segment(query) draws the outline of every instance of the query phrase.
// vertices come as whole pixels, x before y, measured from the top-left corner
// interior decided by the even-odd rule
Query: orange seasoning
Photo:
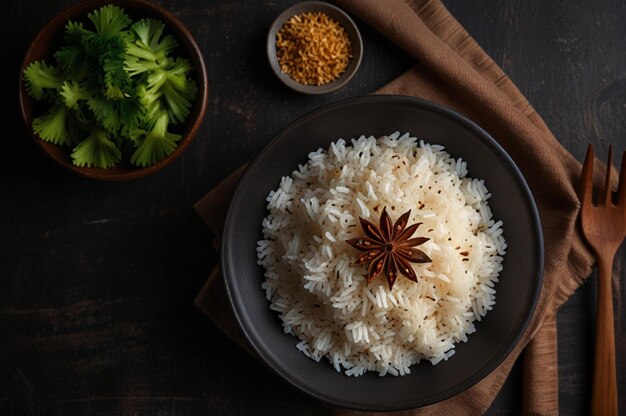
[[[288,20],[276,34],[276,44],[277,56],[281,70],[296,81],[306,85],[322,85],[337,79],[347,68],[351,55],[351,47],[349,38],[343,27],[335,20],[321,12],[308,12],[295,15]]]

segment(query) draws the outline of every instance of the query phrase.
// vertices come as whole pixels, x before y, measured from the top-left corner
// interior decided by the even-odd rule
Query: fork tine
[[[618,185],[617,198],[618,204],[623,205],[626,209],[626,151],[624,151],[622,157],[620,172]]]
[[[592,203],[593,184],[592,181],[593,175],[594,151],[591,142],[588,147],[586,155],[581,174],[580,183],[580,200],[583,207],[591,205]]]
[[[613,166],[613,146],[609,144],[609,154],[606,159],[606,174],[604,178],[604,205],[610,206],[613,201],[613,187],[611,187],[611,169]]]
[[[610,206],[612,202],[612,193],[611,180],[612,158],[612,145],[609,145],[607,162],[606,165],[606,172],[604,188],[604,205]]]

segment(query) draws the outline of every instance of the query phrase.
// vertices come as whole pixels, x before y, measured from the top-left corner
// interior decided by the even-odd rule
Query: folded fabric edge
[[[201,311],[225,334],[247,352],[254,355],[252,350],[245,340],[239,329],[239,326],[231,310],[230,305],[226,296],[226,290],[221,273],[219,263],[213,270],[194,301],[195,306]],[[220,296],[215,296],[215,293],[220,293]]]
[[[558,388],[558,363],[557,322],[555,313],[546,319],[532,338],[524,350],[522,362],[523,368],[522,394],[524,404],[522,410],[522,415],[555,415],[559,413]]]
[[[202,220],[216,237],[220,241],[223,226],[231,196],[235,189],[236,185],[247,165],[246,163],[236,169],[220,182],[203,197],[199,201],[194,204],[194,208]]]

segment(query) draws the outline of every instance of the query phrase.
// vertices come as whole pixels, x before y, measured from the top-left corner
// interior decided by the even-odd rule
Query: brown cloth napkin
[[[416,66],[378,91],[387,94],[412,95],[448,106],[468,116],[489,132],[508,152],[522,171],[535,197],[539,210],[544,234],[545,254],[544,282],[535,313],[522,339],[510,355],[495,371],[467,391],[440,403],[424,408],[397,413],[404,415],[436,415],[481,414],[486,411],[502,386],[514,363],[524,350],[524,372],[523,411],[527,414],[558,414],[558,400],[556,337],[556,311],[590,273],[593,260],[577,224],[579,204],[575,188],[582,165],[560,145],[541,118],[515,86],[438,0],[336,0],[337,4],[360,18],[416,59]],[[196,299],[196,304],[223,330],[241,345],[245,345],[223,294],[224,288],[218,271],[214,271]],[[195,205],[196,210],[219,240],[228,200],[242,169],[234,173]],[[351,415],[357,412],[340,412]]]

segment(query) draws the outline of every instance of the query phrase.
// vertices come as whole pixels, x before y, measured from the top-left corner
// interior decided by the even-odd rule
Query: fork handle
[[[614,326],[612,292],[612,274],[613,254],[602,253],[598,257],[598,293],[593,374],[592,397],[592,415],[618,415],[617,389],[615,357]]]

